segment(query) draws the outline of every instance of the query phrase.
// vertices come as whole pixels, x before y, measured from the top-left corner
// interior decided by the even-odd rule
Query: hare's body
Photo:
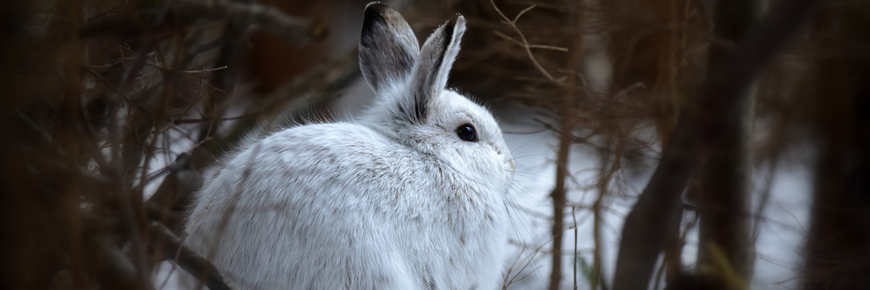
[[[501,271],[501,243],[504,238],[501,227],[504,217],[503,192],[480,191],[475,184],[464,184],[460,175],[440,160],[385,141],[380,134],[361,125],[347,124],[322,124],[293,128],[268,137],[235,158],[205,190],[199,207],[210,207],[196,220],[189,244],[207,255],[210,246],[215,246],[215,264],[243,289],[471,289],[493,289]],[[223,233],[218,233],[220,221],[230,211],[229,222]],[[388,184],[375,182],[382,179],[395,180]],[[257,187],[253,184],[271,184],[268,188]],[[220,237],[220,241],[195,237]]]
[[[288,129],[258,141],[231,159],[200,193],[197,205],[190,217],[187,244],[207,256],[241,289],[420,289],[493,290],[498,285],[503,261],[505,211],[504,198],[515,166],[495,120],[486,109],[445,88],[448,73],[459,50],[459,40],[465,30],[464,17],[437,29],[421,48],[409,26],[397,12],[378,2],[367,5],[360,44],[360,61],[363,75],[379,96],[373,106],[356,122],[309,125]]]

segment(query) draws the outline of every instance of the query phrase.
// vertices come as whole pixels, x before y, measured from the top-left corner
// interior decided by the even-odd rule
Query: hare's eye
[[[465,141],[468,141],[473,142],[478,141],[477,135],[475,131],[475,128],[470,124],[464,124],[459,126],[456,130],[456,132],[459,138]]]

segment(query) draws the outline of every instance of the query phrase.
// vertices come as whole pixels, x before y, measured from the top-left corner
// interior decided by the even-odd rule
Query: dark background
[[[858,289],[870,283],[870,46],[870,5],[864,1],[743,0],[429,1],[386,1],[406,17],[421,39],[451,16],[461,12],[469,22],[449,84],[491,107],[510,138],[518,164],[529,158],[550,164],[546,192],[537,193],[548,207],[537,225],[551,238],[513,242],[519,251],[506,273],[505,286],[542,288],[645,289],[648,283],[657,289],[745,289],[749,288]],[[3,289],[148,289],[162,286],[153,276],[159,263],[170,259],[186,271],[207,272],[205,283],[214,289],[231,286],[201,257],[180,248],[185,210],[213,163],[251,134],[261,134],[307,118],[331,120],[363,108],[372,93],[361,82],[355,50],[365,1],[207,1],[9,0],[0,5],[0,123],[0,175]],[[801,241],[793,241],[791,274],[778,283],[767,282],[756,248],[759,235],[781,233],[783,228]],[[805,172],[800,190],[770,197],[779,172]],[[593,246],[581,254],[573,245],[579,225],[571,214],[592,216],[580,238]],[[543,132],[550,138],[535,152],[517,150]],[[773,220],[769,213],[778,206],[795,220]],[[776,198],[807,200],[796,208],[782,207]],[[594,172],[580,181],[577,165]],[[518,284],[530,274],[537,283]]]

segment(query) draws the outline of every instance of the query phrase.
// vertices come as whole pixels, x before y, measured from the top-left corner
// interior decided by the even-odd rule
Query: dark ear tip
[[[394,10],[387,5],[380,2],[372,2],[368,4],[367,3],[364,14],[364,19],[369,20],[369,19],[380,18],[385,14],[389,13]]]
[[[364,12],[363,27],[362,27],[364,32],[369,30],[376,23],[381,23],[385,22],[385,18],[389,17],[393,17],[392,14],[398,14],[397,12],[387,5],[380,2],[370,2],[366,7]]]
[[[383,22],[383,12],[388,6],[379,2],[372,2],[366,5],[364,13],[364,17],[362,27],[363,34],[363,38],[365,38],[366,34],[370,31],[375,24],[379,22]]]

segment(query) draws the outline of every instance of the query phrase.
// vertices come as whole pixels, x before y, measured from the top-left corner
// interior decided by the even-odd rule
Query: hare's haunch
[[[365,114],[357,121],[297,126],[261,139],[231,158],[199,194],[196,206],[191,212],[187,245],[212,259],[222,273],[240,289],[496,289],[500,281],[504,252],[506,217],[504,199],[515,168],[496,121],[488,111],[445,86],[465,28],[465,19],[460,15],[438,28],[420,47],[409,25],[398,12],[381,3],[371,3],[366,7],[359,49],[362,74],[379,97]],[[195,284],[188,276],[184,284]]]

